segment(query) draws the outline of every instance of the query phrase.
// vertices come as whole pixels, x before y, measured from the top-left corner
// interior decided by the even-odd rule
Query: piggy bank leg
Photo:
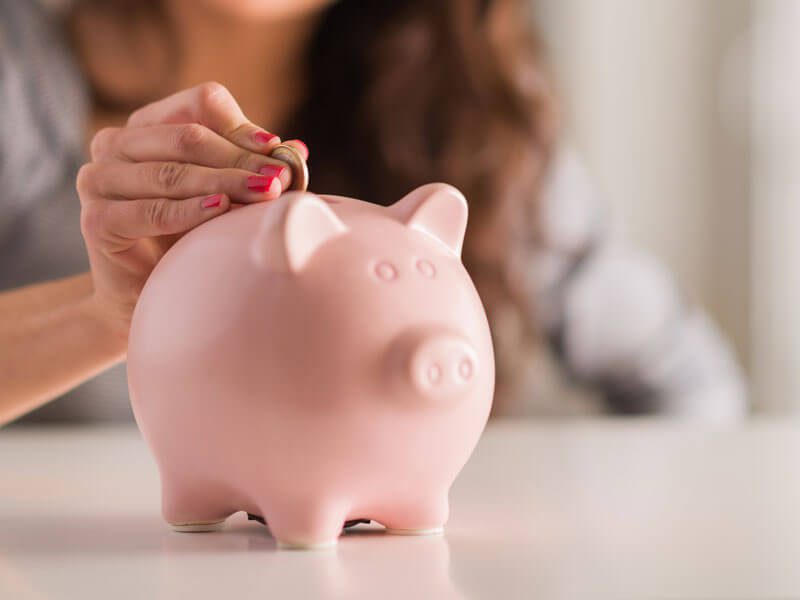
[[[405,502],[388,504],[382,518],[376,517],[379,522],[384,525],[388,534],[401,535],[438,535],[443,533],[444,526],[448,518],[449,510],[447,494],[420,497],[420,498]]]
[[[198,482],[190,482],[176,477],[162,476],[162,513],[165,520],[173,530],[180,532],[207,532],[221,529],[226,518],[235,511],[229,508],[230,496],[229,492],[217,485]]]
[[[347,511],[333,503],[318,499],[314,501],[302,500],[292,503],[286,503],[279,506],[271,505],[265,507],[264,511],[270,531],[277,542],[278,547],[286,549],[321,549],[334,547],[342,530]]]

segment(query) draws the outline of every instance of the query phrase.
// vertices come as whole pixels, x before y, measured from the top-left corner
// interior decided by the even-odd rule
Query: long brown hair
[[[530,297],[526,298],[516,264],[537,241],[537,214],[542,178],[554,146],[557,118],[551,84],[543,67],[542,52],[522,0],[340,0],[329,7],[308,50],[307,63],[310,77],[307,100],[298,107],[285,132],[306,141],[313,151],[311,165],[314,189],[328,193],[349,195],[381,204],[392,203],[416,186],[432,181],[447,181],[462,190],[469,201],[471,217],[462,257],[477,286],[492,322],[497,358],[498,401],[502,404],[515,389],[522,347],[535,338]],[[117,11],[122,19],[131,19],[131,13],[164,15],[160,1],[85,0],[75,3],[73,15],[94,9]]]

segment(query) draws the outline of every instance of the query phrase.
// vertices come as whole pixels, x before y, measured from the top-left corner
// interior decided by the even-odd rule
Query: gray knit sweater
[[[666,271],[655,261],[608,232],[602,212],[578,160],[563,150],[552,170],[542,206],[546,245],[532,252],[523,265],[534,315],[547,341],[531,366],[531,379],[513,411],[555,414],[576,411],[574,403],[567,409],[564,394],[543,392],[541,361],[557,363],[562,377],[590,391],[577,411],[655,412],[718,420],[736,418],[747,410],[742,377],[728,344],[700,310],[687,304]],[[85,158],[88,106],[86,86],[52,15],[34,0],[0,0],[0,227],[0,290],[81,272],[89,268],[79,229],[79,204],[74,187],[76,171]],[[36,412],[28,419],[90,420],[131,419],[123,367],[117,367]]]

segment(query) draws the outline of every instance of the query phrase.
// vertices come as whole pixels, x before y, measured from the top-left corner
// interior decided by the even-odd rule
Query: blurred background
[[[387,567],[373,568],[361,559],[382,554],[364,535],[363,551],[323,554],[315,565],[291,558],[299,579],[341,592],[328,575],[359,586],[407,567],[416,586],[452,581],[493,599],[504,586],[519,586],[519,597],[546,597],[563,588],[570,599],[586,586],[596,598],[604,583],[626,589],[615,597],[797,597],[798,516],[797,433],[788,418],[800,411],[800,0],[518,0],[531,9],[556,83],[565,132],[558,140],[577,159],[579,176],[561,190],[568,237],[588,219],[569,210],[573,196],[598,197],[614,231],[663,263],[679,294],[626,255],[594,267],[601,273],[572,296],[578,298],[576,352],[567,361],[563,330],[536,341],[532,359],[521,361],[532,386],[496,415],[540,419],[546,423],[495,423],[454,488],[453,535],[407,551],[413,562],[396,560],[405,546],[387,544]],[[4,438],[5,533],[0,540],[0,584],[40,579],[63,595],[64,581],[130,583],[129,590],[175,590],[187,580],[196,592],[199,573],[209,572],[210,590],[230,586],[220,552],[229,553],[251,591],[260,576],[273,593],[284,563],[264,560],[265,541],[241,528],[215,541],[161,538],[155,525],[156,475],[137,434],[99,428],[71,437],[59,432]],[[119,366],[16,423],[131,421],[123,366]],[[73,259],[50,277],[85,270],[73,173],[52,185],[66,197],[39,201],[42,226],[34,249]],[[348,16],[406,5],[421,11],[490,4],[488,0],[334,0],[332,11],[357,6]],[[0,289],[24,284],[32,270],[2,243],[3,224],[14,211],[0,211]],[[0,20],[0,146],[7,137],[6,156],[21,157],[28,131],[3,137],[4,27]],[[340,158],[338,137],[327,149],[286,126],[311,146],[312,191],[324,192],[319,157]],[[682,417],[678,423],[592,422],[591,416],[635,414]],[[568,248],[569,274],[579,280],[585,256],[604,244],[588,234],[590,250]],[[26,165],[42,179],[58,169],[40,159],[52,141],[46,136]],[[468,111],[468,164],[485,149],[473,143],[485,115]],[[351,19],[327,39],[333,50],[358,42]],[[754,415],[747,427],[720,434],[687,423],[726,423]],[[381,124],[393,135],[409,126],[386,101]],[[626,335],[630,312],[639,312],[652,339]],[[460,87],[428,73],[436,101]],[[27,56],[17,56],[22,82],[51,83],[44,74],[30,75]],[[532,300],[533,311],[551,308],[546,284]],[[729,344],[746,377],[746,402],[728,351]],[[270,0],[203,0],[216,6],[255,5]],[[66,104],[55,93],[50,112],[63,124]],[[580,367],[591,361],[609,370],[581,378]],[[10,14],[37,0],[0,0]],[[273,0],[276,7],[294,7],[326,0]],[[22,20],[31,45],[44,48],[29,21]],[[554,264],[530,255],[527,266],[545,271]],[[456,52],[428,53],[418,64],[428,65]],[[44,73],[52,58],[32,51]],[[91,43],[112,43],[121,37],[112,32]],[[413,93],[420,72],[406,67]],[[40,0],[59,8],[80,0]],[[124,73],[147,70],[132,60]],[[119,1],[116,6],[135,7],[145,0]],[[329,113],[343,108],[326,95]],[[93,9],[112,0],[84,1]],[[223,36],[219,51],[236,39]],[[8,171],[23,173],[19,159]],[[778,424],[757,417],[778,415]],[[638,395],[639,406],[623,405]],[[525,330],[512,319],[510,329]]]
[[[561,257],[525,255],[532,278],[531,312],[553,308],[547,304],[564,286],[583,287],[557,301],[565,305],[578,296],[575,325],[552,327],[537,343],[534,360],[521,360],[534,389],[523,388],[524,402],[507,402],[499,414],[544,416],[655,413],[717,418],[724,413],[800,413],[800,277],[796,257],[800,255],[800,121],[796,117],[800,88],[796,81],[800,58],[800,1],[789,0],[520,0],[520,7],[530,7],[557,90],[558,107],[565,130],[557,136],[558,149],[567,148],[588,179],[568,165],[553,170],[579,182],[558,191],[569,236],[571,195],[598,197],[615,233],[663,263],[688,301],[675,300],[672,286],[665,292],[655,271],[626,256],[613,258],[624,267],[590,266],[601,274],[586,283],[572,284],[587,269],[581,253],[596,253],[594,232],[583,232],[585,247],[559,250]],[[42,227],[31,236],[31,257],[53,268],[53,273],[35,272],[37,278],[51,278],[84,270],[85,254],[78,231],[79,209],[70,178],[52,185],[70,197],[56,203],[47,189],[31,207]],[[118,366],[62,401],[38,410],[32,420],[130,419],[123,368]],[[339,156],[335,128],[325,131],[312,103],[298,107],[300,132],[325,153],[312,152],[319,164]],[[366,18],[359,2],[320,2],[348,26],[325,37],[334,49],[369,39],[370,24],[353,34],[348,27]],[[61,13],[73,5],[98,13],[114,4],[115,26],[135,37],[135,28],[124,19],[126,2],[40,0],[36,4]],[[108,55],[120,36],[102,34],[91,19],[81,30],[83,59]],[[34,273],[18,255],[0,265],[0,288],[25,285]],[[20,70],[19,79],[42,83],[50,61],[20,53],[11,60]],[[457,14],[458,2],[410,2],[406,4],[428,20],[429,34],[438,16]],[[139,74],[157,70],[131,58],[136,52],[111,60],[112,82]],[[390,131],[396,118],[388,101],[381,116],[388,127],[355,132],[350,149],[362,148],[372,160],[372,130]],[[571,283],[537,287],[539,277],[559,260]],[[386,183],[390,170],[380,163],[372,180],[393,201],[401,196]],[[652,303],[626,335],[625,299],[629,305]],[[729,343],[745,373],[749,406],[745,408],[736,368],[727,353]],[[270,5],[278,12],[290,10],[280,3],[209,2],[218,8]],[[328,192],[324,170],[311,162],[318,192]],[[213,77],[236,91],[233,73],[229,80],[202,72],[188,86]],[[430,84],[440,96],[420,97],[420,106],[455,94]],[[480,159],[473,141],[465,146],[470,170]],[[374,196],[355,186],[332,191],[365,198]],[[166,82],[182,81],[168,70],[182,61],[152,61],[165,64]],[[419,183],[412,175],[395,183],[404,193]],[[447,172],[447,157],[436,156],[436,178]],[[22,4],[4,3],[5,14],[20,16]],[[121,102],[114,117],[124,123],[130,108]],[[370,12],[403,13],[389,2]],[[8,135],[9,158],[19,154],[14,135]],[[605,309],[593,311],[597,290],[604,294]],[[161,15],[169,1],[144,2]],[[563,331],[576,328],[571,355]],[[29,39],[42,35],[28,15]],[[344,92],[338,100],[344,106],[359,106]],[[712,319],[708,320],[685,307],[702,307]],[[396,64],[388,61],[377,70],[390,75]],[[444,62],[426,75],[435,82],[436,68],[454,70]],[[591,207],[573,221],[594,219]],[[318,74],[329,68],[320,52]],[[360,169],[333,162],[351,175]],[[482,201],[500,206],[491,192]],[[406,92],[425,87],[412,80]],[[626,292],[613,279],[622,273]],[[432,64],[442,56],[422,56]],[[72,262],[55,263],[68,253]],[[633,409],[624,402],[639,397]],[[57,234],[66,238],[47,246]],[[16,107],[32,104],[24,97]],[[321,144],[312,136],[322,130]],[[18,205],[30,199],[20,193]]]
[[[796,257],[800,256],[800,138],[796,113],[800,88],[797,80],[800,40],[795,31],[800,20],[800,2],[793,0],[534,0],[535,11],[561,91],[570,140],[579,151],[598,190],[627,236],[665,261],[686,292],[706,307],[730,338],[748,375],[754,412],[799,412],[800,399],[800,274]]]

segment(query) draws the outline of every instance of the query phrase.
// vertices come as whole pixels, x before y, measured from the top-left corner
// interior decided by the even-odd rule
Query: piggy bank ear
[[[390,207],[391,211],[397,219],[405,223],[410,227],[430,235],[442,243],[451,251],[458,256],[460,255],[466,230],[468,211],[466,199],[455,187],[441,183],[426,184],[416,189]]]
[[[327,242],[347,232],[347,228],[326,203],[320,199],[310,194],[285,194],[270,206],[254,240],[252,246],[253,257],[257,264],[278,272],[293,273],[300,272],[317,250]]]

